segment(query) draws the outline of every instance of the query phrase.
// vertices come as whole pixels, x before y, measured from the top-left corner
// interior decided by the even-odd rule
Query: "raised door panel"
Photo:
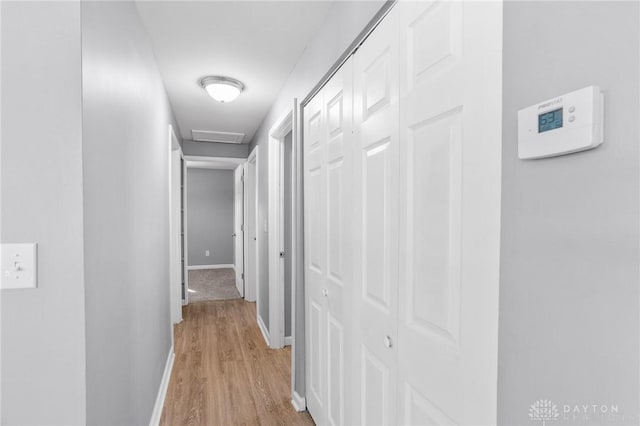
[[[400,184],[400,239],[398,355],[399,424],[496,424],[497,327],[498,297],[500,184],[500,84],[501,11],[499,4],[446,1],[399,3],[400,25]]]
[[[353,360],[354,386],[357,396],[354,424],[383,424],[396,423],[396,372],[397,356],[395,344],[397,333],[397,232],[398,204],[397,200],[398,170],[398,108],[397,13],[393,8],[354,55],[354,143],[356,154],[354,165],[354,191],[353,204],[356,218],[354,226],[356,289],[353,306],[354,316]]]
[[[324,308],[315,300],[311,300],[309,304],[309,318],[308,351],[309,355],[308,378],[307,382],[312,404],[310,408],[311,413],[316,415],[315,408],[321,411],[324,404],[325,374],[324,344],[325,334],[324,325],[326,316]]]
[[[361,349],[360,368],[361,373],[360,410],[360,415],[359,424],[366,425],[383,425],[394,424],[395,412],[395,388],[392,384],[395,367],[388,362],[380,359],[368,350],[367,345],[362,345]]]
[[[345,375],[347,371],[345,368],[345,331],[342,321],[327,313],[327,344],[326,346],[328,355],[327,376],[327,419],[330,424],[335,425],[340,425],[344,424],[345,404]]]
[[[446,340],[453,346],[457,346],[460,308],[459,291],[460,287],[461,189],[462,168],[461,131],[461,110],[459,109],[420,123],[407,131],[404,143],[404,165],[408,176],[404,190],[406,207],[404,224],[406,228],[405,245],[406,255],[403,269],[407,310],[403,312],[405,324],[426,338],[431,338],[436,335]]]
[[[393,156],[390,139],[386,137],[383,141],[363,148],[362,153],[363,182],[362,239],[364,267],[362,281],[362,299],[368,306],[388,315],[392,312],[392,289],[395,279],[391,267],[390,258],[393,254],[389,249],[389,241],[392,237],[391,230],[393,224],[388,220],[392,207],[389,202],[392,195],[390,185]]]

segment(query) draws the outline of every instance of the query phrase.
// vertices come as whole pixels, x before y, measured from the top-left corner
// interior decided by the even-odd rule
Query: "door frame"
[[[189,301],[188,282],[189,278],[188,269],[188,205],[187,201],[188,185],[187,173],[188,171],[186,157],[183,154],[182,177],[183,175],[182,187],[182,207],[183,211],[182,218],[182,233],[183,231],[182,240],[183,258],[184,264],[182,265],[184,278],[184,296],[182,299],[182,305],[188,305]]]
[[[181,172],[176,176],[174,172],[174,157],[177,153],[182,160],[183,153],[177,136],[173,127],[170,123],[168,129],[168,176],[169,240],[169,272],[170,294],[170,311],[171,325],[180,323],[182,320],[182,296],[181,263],[182,259],[181,234],[181,226],[176,226],[175,219],[176,207],[178,214],[178,221],[180,221],[180,210],[182,203],[179,190],[177,196],[174,192],[174,187],[178,179],[178,190],[181,184]],[[173,329],[171,335],[173,341]]]
[[[259,274],[259,256],[260,252],[258,243],[256,243],[254,251],[255,265],[251,265],[249,261],[250,244],[249,243],[249,232],[245,232],[245,255],[244,264],[246,273],[245,276],[245,300],[252,302],[256,302],[256,315],[258,318],[257,303],[258,305],[257,291],[260,279]],[[245,165],[245,176],[249,175],[248,170],[250,166],[249,163],[253,160],[255,163],[254,181],[253,185],[254,193],[250,194],[246,185],[244,193],[245,199],[244,208],[245,219],[244,224],[250,224],[248,203],[253,203],[254,207],[253,209],[254,213],[253,228],[257,236],[259,228],[258,210],[259,178],[259,148],[257,145],[247,157]],[[255,283],[247,283],[250,268],[254,268],[251,273],[254,277]]]
[[[245,250],[245,228],[245,189],[244,185],[245,173],[245,162],[236,167],[234,171],[234,260],[234,267],[236,286],[242,298],[245,296],[245,276],[244,272]],[[237,197],[238,193],[238,186],[242,187],[240,199]],[[242,208],[242,211],[238,217],[237,209]],[[240,224],[236,223],[240,217]],[[240,256],[236,255],[240,252]],[[241,271],[237,271],[240,267]],[[239,273],[241,278],[238,278]]]
[[[295,154],[294,150],[297,140],[295,119],[298,99],[294,99],[290,108],[286,110],[269,130],[268,156],[268,220],[269,298],[269,331],[271,348],[282,348],[285,344],[285,279],[284,260],[279,254],[285,250],[284,232],[285,228],[283,206],[284,201],[283,184],[284,179],[283,160],[284,151],[283,146],[286,135],[292,132],[292,155],[290,172],[292,185],[291,192],[291,217],[293,221],[291,225],[291,253],[284,253],[291,258],[292,299],[291,320],[292,327],[291,345],[294,346],[295,338],[295,313],[294,306],[296,281],[295,277],[297,257],[295,215],[296,198],[295,183]],[[292,363],[292,373],[296,368]]]

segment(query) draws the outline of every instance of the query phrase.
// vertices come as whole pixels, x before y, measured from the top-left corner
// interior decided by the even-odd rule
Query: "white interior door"
[[[245,294],[245,299],[252,302],[256,301],[257,291],[258,268],[257,243],[257,154],[250,156],[247,163],[246,186],[247,193],[246,198],[247,217],[246,228],[248,235],[246,248],[247,252],[246,279]]]
[[[475,424],[496,424],[501,160],[501,2],[398,2],[345,65],[306,106],[304,112],[304,181],[307,396],[308,408],[317,424]]]
[[[353,256],[351,232],[353,211],[351,207],[352,191],[352,164],[354,160],[352,145],[352,96],[352,61],[350,58],[305,108],[305,193],[307,258],[305,266],[307,299],[307,352],[311,357],[307,376],[308,390],[307,404],[316,422],[336,425],[350,424],[355,420],[351,410],[352,388],[351,350],[353,283]]]
[[[306,395],[307,407],[317,424],[326,424],[325,410],[326,398],[326,305],[323,294],[326,275],[325,205],[326,177],[326,168],[325,159],[326,139],[323,131],[325,118],[322,110],[323,102],[321,92],[304,107],[304,176],[305,282],[305,321],[306,331],[305,352],[307,360],[306,377]]]
[[[324,160],[326,172],[324,214],[326,218],[326,232],[322,235],[326,240],[326,272],[323,291],[326,307],[326,334],[327,372],[326,380],[327,422],[333,425],[352,424],[354,419],[351,413],[353,391],[350,386],[353,382],[351,365],[352,313],[352,305],[354,289],[353,247],[351,235],[353,223],[350,219],[354,214],[351,208],[352,190],[352,165],[354,160],[352,127],[353,123],[353,114],[352,59],[349,59],[325,86],[322,95],[325,118],[323,132],[326,139],[326,147]]]
[[[354,200],[356,256],[355,263],[358,273],[356,277],[357,295],[354,302],[355,330],[353,342],[355,354],[354,360],[357,425],[396,424],[397,356],[398,233],[398,54],[397,41],[398,37],[397,12],[394,7],[354,55],[354,119],[356,160],[354,164],[356,189]]]
[[[501,61],[502,7],[499,2],[469,2],[447,1],[434,3],[410,2],[397,4],[400,15],[400,139],[400,242],[398,350],[399,424],[496,424],[498,299],[501,139]]]
[[[234,264],[236,279],[236,286],[240,295],[244,298],[244,166],[240,165],[235,169],[234,176],[234,185],[235,187],[234,194]]]

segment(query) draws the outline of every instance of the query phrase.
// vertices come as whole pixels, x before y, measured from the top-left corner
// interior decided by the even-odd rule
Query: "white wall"
[[[249,151],[256,145],[260,145],[259,165],[260,181],[258,207],[259,227],[258,231],[261,257],[259,263],[260,283],[266,286],[268,282],[268,236],[265,227],[268,209],[268,133],[273,124],[290,109],[294,98],[302,101],[330,68],[339,58],[384,4],[382,0],[374,1],[341,1],[333,3],[324,22],[310,41],[287,81],[280,92],[275,102],[254,136]],[[300,350],[292,355],[296,357],[297,381],[295,387],[300,395],[304,395],[304,355]],[[304,342],[304,328],[296,327],[296,338],[300,342]],[[302,291],[297,291],[297,305],[303,306],[304,295]],[[299,324],[304,320],[304,310],[299,308],[296,314]]]
[[[85,336],[83,270],[82,160],[82,121],[80,2],[11,2],[1,1],[1,103],[2,120],[1,137],[1,227],[2,243],[38,242],[38,288],[26,290],[3,290],[1,296],[1,348],[2,425],[46,424],[75,425],[85,424]]]
[[[247,158],[249,153],[248,148],[249,148],[248,144],[233,144],[209,142],[201,142],[189,140],[183,140],[182,146],[184,156],[204,156],[217,157],[240,158]]]
[[[234,171],[197,168],[188,168],[187,176],[188,254],[189,266],[230,264],[234,263],[233,215],[234,211]],[[209,250],[209,257],[204,253]]]
[[[168,126],[173,120],[168,100],[147,38],[132,2],[82,2],[82,39],[84,122],[83,133],[85,252],[87,354],[87,424],[148,424],[171,343],[169,322],[168,203]]]
[[[499,425],[530,424],[529,406],[539,399],[549,399],[558,406],[561,416],[557,424],[639,424],[639,300],[640,178],[638,117],[640,112],[640,10],[638,2],[586,1],[559,2],[509,1],[504,5],[503,168],[499,364]],[[600,85],[605,92],[605,143],[595,150],[551,159],[523,161],[517,159],[517,111],[524,107],[593,84]],[[589,412],[587,418],[564,419],[564,405],[615,405],[626,418],[602,419]]]

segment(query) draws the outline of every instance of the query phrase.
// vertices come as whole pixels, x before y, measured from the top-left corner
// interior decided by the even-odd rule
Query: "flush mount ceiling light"
[[[233,78],[218,76],[209,76],[203,78],[199,83],[212,98],[221,103],[225,103],[230,102],[236,99],[244,88],[244,85],[239,81]]]

